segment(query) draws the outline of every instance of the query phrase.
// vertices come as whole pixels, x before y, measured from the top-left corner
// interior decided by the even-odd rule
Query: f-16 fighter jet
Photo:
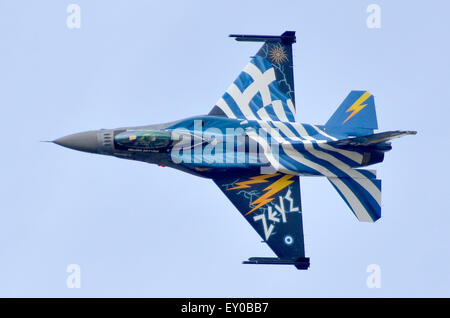
[[[311,261],[305,256],[300,189],[300,176],[322,176],[327,178],[359,221],[374,222],[381,217],[381,180],[376,178],[376,171],[363,168],[383,161],[385,152],[391,150],[390,139],[417,133],[413,131],[393,131],[373,133],[378,128],[373,94],[362,90],[351,91],[327,122],[321,125],[301,124],[295,121],[296,113],[293,75],[292,44],[296,42],[295,31],[286,31],[280,36],[246,35],[229,35],[238,41],[263,42],[262,46],[206,116],[196,116],[163,124],[82,132],[53,140],[56,144],[76,150],[141,161],[174,168],[197,176],[212,179],[278,257],[252,257],[243,263],[256,264],[294,265],[298,269],[308,269]]]

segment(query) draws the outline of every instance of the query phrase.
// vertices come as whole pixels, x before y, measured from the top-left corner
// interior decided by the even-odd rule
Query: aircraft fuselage
[[[291,166],[286,160],[280,160],[288,152],[300,162],[330,161],[344,169],[366,166],[383,160],[383,150],[367,147],[349,147],[343,149],[332,146],[332,143],[345,138],[321,125],[300,124],[293,122],[273,122],[253,121],[211,116],[197,116],[164,124],[89,131],[66,136],[55,140],[57,144],[76,150],[113,156],[124,159],[135,160],[170,167],[199,176],[210,178],[222,173],[239,173],[240,169],[266,169],[267,173],[275,171],[305,176],[327,175],[327,172],[311,168],[308,164]]]

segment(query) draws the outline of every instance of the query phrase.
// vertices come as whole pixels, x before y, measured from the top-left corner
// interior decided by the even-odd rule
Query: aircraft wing
[[[255,172],[244,175],[230,175],[213,180],[244,217],[274,252],[278,258],[254,257],[243,263],[262,264],[283,264],[294,265],[299,269],[307,269],[309,265],[309,258],[305,258],[299,177],[282,173],[266,174]]]
[[[295,121],[295,104],[292,55],[292,45],[296,40],[294,31],[286,31],[280,36],[242,35],[229,35],[239,41],[264,42],[264,44],[222,96],[208,115],[251,120],[278,121],[291,122]]]

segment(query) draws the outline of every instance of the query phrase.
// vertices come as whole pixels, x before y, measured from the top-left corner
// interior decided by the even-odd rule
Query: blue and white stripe
[[[348,163],[362,161],[362,156],[358,153],[335,148],[326,144],[327,139],[317,139],[317,135],[313,137],[308,133],[313,127],[296,123],[268,122],[258,121],[259,126],[264,130],[281,145],[278,156],[271,156],[267,159],[272,163],[276,159],[274,167],[283,173],[302,174],[307,170],[311,174],[319,174],[327,177],[360,221],[375,222],[381,215],[381,182],[372,171],[353,169]],[[264,147],[265,151],[271,147]]]
[[[279,89],[276,79],[275,70],[271,63],[266,59],[260,56],[254,56],[235,81],[230,86],[216,105],[230,118],[254,120],[295,122],[295,108],[291,99]]]
[[[295,109],[291,99],[286,96],[279,88],[276,80],[275,71],[271,63],[261,56],[255,56],[218,102],[217,106],[230,118],[243,119],[242,126],[256,125],[264,130],[269,138],[273,138],[282,147],[277,147],[278,153],[274,153],[266,138],[261,137],[255,130],[250,130],[246,133],[261,146],[269,162],[276,170],[287,174],[302,175],[319,175],[326,176],[360,221],[372,222],[380,218],[381,204],[381,183],[373,173],[352,168],[361,165],[363,158],[363,154],[357,151],[351,151],[331,146],[327,142],[339,140],[317,126],[295,123]]]

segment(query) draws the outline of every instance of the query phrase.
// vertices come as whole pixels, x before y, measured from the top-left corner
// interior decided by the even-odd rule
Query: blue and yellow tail
[[[352,136],[360,136],[372,134],[378,127],[375,106],[373,95],[366,91],[351,91],[325,125],[327,129],[334,131],[343,135]]]

